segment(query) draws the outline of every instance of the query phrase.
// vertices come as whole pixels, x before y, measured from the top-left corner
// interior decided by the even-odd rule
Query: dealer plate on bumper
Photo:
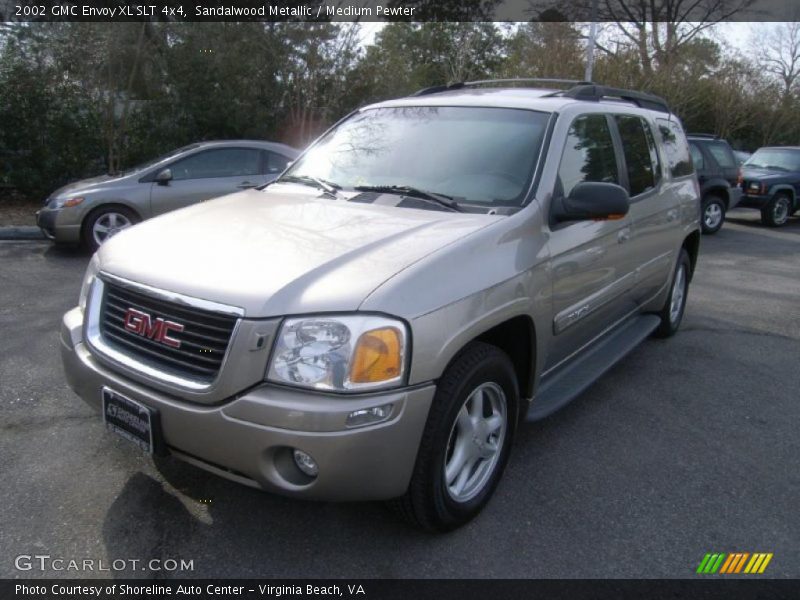
[[[103,420],[109,430],[132,442],[149,454],[153,454],[158,442],[158,427],[156,411],[138,402],[124,396],[104,386],[102,390],[103,408]]]

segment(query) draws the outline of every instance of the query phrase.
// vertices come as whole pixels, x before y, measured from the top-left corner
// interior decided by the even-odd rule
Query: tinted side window
[[[568,134],[558,173],[562,193],[566,197],[579,182],[600,182],[619,183],[616,159],[610,130],[605,115],[594,114],[578,117],[573,121]]]
[[[696,144],[691,143],[689,144],[693,165],[696,170],[701,170],[705,168],[703,152],[701,150]]]
[[[635,196],[655,187],[656,176],[649,143],[645,129],[645,124],[639,117],[627,115],[616,115],[615,118],[621,138],[626,164],[631,197]]]
[[[709,142],[706,146],[719,166],[723,168],[735,168],[737,165],[735,158],[730,148],[727,144],[720,142]]]
[[[273,152],[265,151],[266,156],[267,174],[274,174],[282,172],[291,160],[284,156]]]
[[[682,128],[679,122],[674,118],[669,120],[663,119],[657,119],[658,129],[664,144],[665,158],[668,166],[673,177],[679,177],[692,174],[694,171],[687,142]]]
[[[259,151],[255,149],[241,148],[224,148],[201,152],[174,163],[170,166],[174,180],[245,176],[260,174],[260,164]]]

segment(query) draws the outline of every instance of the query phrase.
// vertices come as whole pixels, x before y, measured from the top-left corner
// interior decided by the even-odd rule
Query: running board
[[[644,340],[659,326],[660,318],[654,315],[641,315],[630,320],[608,335],[579,357],[542,380],[526,417],[526,421],[535,421],[545,418],[563,407],[579,395]]]

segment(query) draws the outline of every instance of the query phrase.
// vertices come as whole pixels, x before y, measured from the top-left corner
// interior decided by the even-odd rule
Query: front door
[[[172,179],[164,184],[153,182],[151,190],[151,209],[154,216],[206,200],[266,183],[267,179],[263,173],[262,156],[258,149],[230,147],[204,150],[176,161],[165,167],[171,170]]]
[[[554,225],[550,235],[550,247],[553,289],[553,345],[544,369],[551,369],[582,348],[615,322],[634,308],[629,294],[635,280],[626,252],[631,233],[630,217],[626,216],[617,220],[568,222]],[[554,196],[568,196],[574,186],[584,181],[622,183],[620,161],[615,150],[610,119],[606,114],[594,113],[579,116],[572,122],[560,164]]]

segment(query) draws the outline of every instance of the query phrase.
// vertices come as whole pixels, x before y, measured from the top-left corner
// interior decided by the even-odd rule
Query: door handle
[[[259,184],[248,182],[250,181],[245,181],[243,182],[236,187],[240,189],[245,189],[252,188],[256,187]]]
[[[625,229],[619,231],[617,237],[618,243],[622,244],[623,243],[627,242],[630,238],[631,232],[629,228],[625,228]]]

